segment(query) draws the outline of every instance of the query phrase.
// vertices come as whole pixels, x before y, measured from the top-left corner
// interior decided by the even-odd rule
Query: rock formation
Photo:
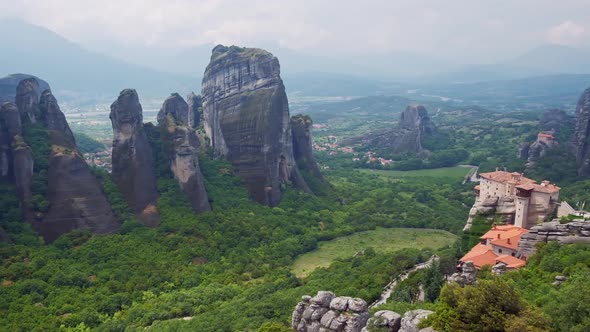
[[[468,261],[463,264],[461,268],[461,272],[457,272],[451,275],[448,279],[449,282],[455,282],[461,286],[470,285],[474,284],[476,280],[477,271],[472,261]]]
[[[350,139],[345,142],[347,143],[367,145],[373,147],[390,149],[394,153],[407,153],[418,154],[426,152],[422,145],[424,138],[434,133],[435,127],[430,120],[427,111],[423,105],[409,105],[401,114],[398,124],[394,128]]]
[[[556,136],[561,132],[566,131],[574,126],[573,118],[564,111],[557,109],[550,109],[543,113],[539,121],[539,129],[541,130],[538,135],[536,140],[532,143],[523,143],[519,145],[518,152],[518,158],[527,160],[527,165],[529,166],[533,165],[535,161],[544,157],[549,149],[559,146]]]
[[[576,111],[576,121],[575,132],[573,141],[578,169],[578,176],[590,176],[590,88],[588,88],[582,94],[577,104]]]
[[[427,330],[418,328],[419,322],[433,312],[419,309],[407,312],[402,316],[392,311],[382,310],[376,312],[372,318],[367,310],[367,303],[361,298],[337,297],[333,292],[319,291],[315,297],[303,296],[302,301],[297,304],[293,312],[291,326],[294,331],[301,332],[365,332],[378,331],[399,332],[418,332]]]
[[[100,184],[91,172],[78,150],[71,130],[53,95],[48,89],[41,93],[39,101],[37,92],[39,85],[35,78],[26,78],[16,86],[16,101],[21,108],[10,102],[3,103],[0,113],[0,163],[2,176],[14,183],[20,203],[26,219],[50,243],[63,234],[75,229],[89,229],[94,233],[109,233],[117,230],[119,226]],[[40,176],[34,173],[34,161],[32,152],[23,135],[23,126],[34,126],[36,131],[47,132],[51,149],[48,156],[35,156],[35,158],[47,158],[47,197],[43,197],[49,205],[43,211],[33,210],[32,203],[32,187],[34,176]],[[26,122],[21,125],[21,117]]]
[[[170,168],[180,186],[187,196],[192,207],[197,212],[202,212],[211,210],[198,161],[199,145],[199,141],[195,132],[190,125],[190,118],[191,110],[188,105],[181,96],[175,93],[166,99],[158,115],[158,123],[163,140],[167,140],[169,143],[164,145],[170,147],[171,151],[167,151],[170,159]]]
[[[39,84],[36,79],[31,77],[32,78],[27,78],[20,81],[17,87],[15,99],[16,106],[17,106],[22,117],[22,120],[28,123],[36,123],[36,117],[38,116],[40,95],[39,92]]]
[[[76,229],[89,229],[96,234],[112,233],[119,228],[119,224],[114,215],[111,207],[98,181],[91,171],[78,150],[71,130],[55,98],[48,89],[41,96],[37,121],[41,122],[47,129],[52,148],[48,161],[48,195],[49,209],[45,215],[38,214],[32,226],[50,243],[63,234]]]
[[[34,164],[32,152],[30,148],[24,140],[20,113],[16,106],[11,102],[5,102],[0,109],[0,158],[1,172],[2,176],[13,182],[16,188],[18,198],[21,203],[21,207],[25,212],[27,211],[32,197],[31,188]]]
[[[154,170],[153,154],[146,135],[143,129],[143,123],[142,108],[136,91],[131,89],[125,89],[120,94],[118,98],[111,106],[110,118],[112,123],[113,130],[112,165],[113,163],[112,175],[114,181],[125,198],[130,208],[140,219],[143,223],[149,226],[156,226],[159,222],[159,215],[156,205],[158,195]]]
[[[200,95],[196,95],[193,91],[187,97],[188,108],[189,112],[189,126],[193,128],[197,128],[201,125],[202,115],[202,99]]]
[[[323,182],[325,181],[319,167],[313,155],[313,146],[311,133],[312,121],[310,117],[305,115],[297,115],[292,117],[291,118],[291,125],[293,141],[293,151],[295,160],[298,168],[303,171],[309,172],[309,174]]]
[[[37,94],[40,99],[40,97],[42,92],[50,88],[49,87],[48,83],[39,78],[32,75],[22,74],[13,74],[0,78],[0,105],[6,102],[10,102],[15,103],[16,92],[19,82],[25,79],[31,78],[35,78],[38,83],[38,87]]]
[[[364,300],[344,297],[336,297],[333,292],[319,291],[315,297],[304,296],[301,302],[298,303],[292,316],[292,328],[298,332],[327,331],[337,331],[360,332],[362,328],[366,326],[369,316],[367,304]]]
[[[586,221],[582,219],[567,223],[564,224],[560,223],[560,219],[554,219],[554,220],[537,225],[529,229],[528,233],[522,235],[520,242],[519,240],[518,249],[519,254],[529,258],[535,251],[536,244],[541,242],[558,241],[563,244],[578,243],[586,243],[590,244],[590,221]]]
[[[251,48],[227,47],[218,44],[213,50],[210,62],[205,72],[202,87],[204,128],[215,153],[228,159],[233,165],[235,170],[245,184],[252,198],[261,204],[276,206],[281,200],[281,187],[290,182],[300,189],[309,192],[308,187],[298,171],[294,160],[287,95],[281,78],[278,59],[268,52],[260,49]]]

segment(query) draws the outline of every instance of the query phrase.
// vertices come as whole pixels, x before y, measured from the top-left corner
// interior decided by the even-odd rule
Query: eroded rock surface
[[[38,214],[32,226],[42,234],[46,241],[51,242],[63,234],[76,229],[89,229],[96,234],[112,233],[119,228],[119,224],[103,191],[100,184],[84,160],[76,145],[74,137],[65,118],[55,98],[47,89],[43,93],[39,104],[41,116],[37,120],[46,126],[52,148],[48,161],[48,193],[49,209],[45,215]]]
[[[325,182],[324,178],[317,163],[313,154],[313,145],[311,133],[312,121],[310,117],[305,115],[297,115],[292,117],[291,118],[291,125],[293,141],[293,151],[296,162],[299,169],[307,172],[315,178],[322,182]]]
[[[585,243],[590,244],[590,221],[586,221],[582,219],[563,224],[560,223],[559,219],[554,219],[553,221],[542,223],[529,229],[528,233],[523,234],[518,245],[518,250],[519,254],[529,257],[534,253],[536,244],[541,242],[558,241],[563,244],[578,243]]]
[[[42,92],[50,88],[48,83],[41,79],[32,75],[24,74],[12,74],[7,76],[0,78],[0,105],[6,102],[10,102],[15,103],[16,92],[18,84],[24,79],[30,78],[34,78],[37,80],[39,88],[37,93],[40,98]]]
[[[202,87],[204,128],[215,153],[228,159],[246,186],[252,198],[261,204],[276,206],[281,200],[281,187],[290,182],[301,190],[310,191],[295,165],[292,142],[288,102],[280,72],[278,59],[268,52],[260,49],[250,48],[229,47],[218,45],[213,50],[210,62],[205,72]]]
[[[19,110],[22,116],[22,119],[28,123],[36,123],[39,110],[39,101],[40,97],[39,84],[35,78],[31,77],[22,80],[18,83],[16,93],[15,99],[15,103]]]
[[[143,223],[149,226],[156,226],[159,222],[159,215],[156,205],[158,194],[156,187],[152,149],[143,128],[142,108],[136,91],[131,89],[125,89],[120,94],[118,98],[111,106],[110,118],[112,123],[113,131],[112,166],[113,164],[112,175],[114,181],[125,198],[130,208],[140,219]]]
[[[171,151],[169,151],[170,164],[170,168],[180,186],[187,196],[192,208],[197,212],[202,212],[211,210],[201,171],[199,165],[198,157],[199,149],[199,140],[194,130],[190,125],[190,111],[189,106],[179,94],[172,94],[164,103],[158,115],[158,123],[163,140],[169,141],[166,145],[171,147]]]
[[[368,145],[372,147],[385,148],[391,149],[393,153],[407,153],[418,154],[427,152],[422,145],[424,138],[434,133],[436,126],[431,122],[426,109],[423,105],[409,105],[401,114],[399,120],[398,125],[391,129],[373,133],[360,137],[353,138],[346,141],[347,143]]]
[[[189,113],[189,126],[195,128],[200,127],[203,114],[202,113],[202,99],[200,95],[196,95],[193,91],[187,97],[187,101]]]
[[[367,303],[361,299],[342,297],[336,297],[334,293],[325,291],[319,291],[315,297],[306,296],[302,297],[302,301],[297,304],[292,316],[292,328],[298,332],[336,331],[359,332],[365,327],[370,315],[367,310]]]
[[[576,157],[578,169],[578,176],[590,176],[590,88],[588,88],[582,94],[577,104],[576,111],[576,121],[575,132],[573,141]]]

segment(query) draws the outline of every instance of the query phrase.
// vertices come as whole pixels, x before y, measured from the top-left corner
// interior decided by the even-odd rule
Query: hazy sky
[[[253,46],[262,42],[275,42],[285,47],[317,54],[338,53],[345,54],[384,53],[395,50],[404,50],[435,54],[446,57],[492,61],[520,53],[532,47],[549,42],[590,48],[590,0],[392,0],[252,0],[242,1],[218,0],[0,0],[0,16],[15,16],[48,28],[80,44],[91,46],[116,42],[130,46],[139,45],[164,46],[197,45],[207,43],[223,43]]]

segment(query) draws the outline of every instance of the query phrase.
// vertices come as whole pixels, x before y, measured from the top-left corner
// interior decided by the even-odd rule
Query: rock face
[[[17,87],[15,99],[16,106],[17,106],[22,116],[22,119],[28,123],[36,123],[36,117],[38,116],[40,95],[39,92],[39,84],[36,79],[31,77],[32,78],[27,78],[20,81]]]
[[[130,208],[140,219],[143,223],[149,226],[156,226],[159,222],[159,214],[156,207],[158,195],[154,170],[153,154],[143,127],[142,109],[136,90],[126,89],[121,92],[118,98],[111,106],[110,118],[112,123],[113,131],[112,165],[113,163],[112,175],[114,181],[125,198]]]
[[[367,303],[362,299],[346,297],[337,297],[333,292],[319,291],[315,297],[303,296],[302,301],[297,304],[293,312],[291,326],[294,331],[301,332],[366,332],[377,331],[400,332],[419,332],[418,323],[433,312],[426,310],[415,310],[406,312],[404,316],[394,312],[385,310],[377,311],[372,318],[368,312]]]
[[[18,84],[24,79],[33,78],[37,80],[39,89],[38,87],[37,94],[40,99],[40,97],[42,92],[50,88],[48,83],[39,78],[32,75],[24,74],[13,74],[0,78],[0,105],[6,102],[10,102],[15,103],[16,92]]]
[[[89,229],[94,233],[109,233],[117,230],[119,226],[100,184],[91,172],[78,150],[72,133],[66,120],[50,90],[46,90],[41,94],[41,98],[37,100],[37,90],[39,85],[34,78],[27,78],[18,84],[16,99],[22,110],[10,102],[4,103],[0,112],[0,163],[3,176],[15,184],[18,197],[26,219],[32,223],[33,228],[41,234],[47,242],[52,242],[61,235],[75,229]],[[47,160],[47,196],[48,208],[42,212],[33,210],[31,206],[32,186],[34,174],[34,162],[32,152],[23,135],[23,126],[31,126],[35,124],[37,130],[46,130],[51,148]],[[25,120],[26,124],[21,124],[21,118]]]
[[[470,285],[474,284],[476,280],[477,270],[474,265],[472,261],[468,261],[463,264],[461,268],[461,272],[457,272],[451,275],[448,279],[449,282],[453,282],[458,284],[461,286]]]
[[[291,125],[293,141],[293,152],[297,165],[300,170],[308,172],[314,177],[325,183],[324,178],[316,161],[313,155],[313,146],[311,133],[312,121],[310,117],[305,115],[297,115],[292,117],[291,118]]]
[[[347,143],[359,143],[374,147],[391,149],[393,153],[405,153],[418,154],[426,152],[422,145],[424,138],[434,133],[435,127],[430,120],[427,111],[423,105],[409,105],[401,114],[398,124],[395,128],[379,132],[369,134],[365,136],[350,139]]]
[[[191,111],[188,105],[180,95],[176,94],[172,94],[164,103],[158,115],[158,124],[162,136],[162,140],[166,140],[170,143],[164,145],[171,146],[171,151],[169,151],[170,165],[171,170],[178,182],[180,186],[187,196],[192,207],[197,212],[211,211],[211,208],[205,188],[198,160],[199,146],[199,141],[197,136],[190,124],[190,117]]]
[[[76,229],[89,229],[96,234],[112,233],[119,228],[119,223],[116,219],[96,177],[92,174],[89,167],[78,150],[71,130],[55,98],[47,89],[42,95],[39,105],[41,116],[36,119],[46,126],[52,147],[48,162],[48,193],[49,209],[46,214],[42,216],[38,215],[33,227],[50,243],[63,234]]]
[[[310,191],[295,165],[292,142],[287,95],[281,78],[278,59],[264,50],[252,48],[227,47],[219,45],[213,49],[213,53],[204,75],[202,87],[204,128],[215,153],[228,159],[233,165],[235,170],[245,184],[252,198],[261,204],[276,206],[281,200],[281,187],[290,182],[303,191]]]
[[[566,113],[565,111],[558,109],[551,109],[544,112],[541,117],[539,121],[539,126],[542,131],[552,131],[558,133],[564,129],[568,128],[572,128],[574,125],[574,118]]]
[[[576,121],[575,132],[573,141],[576,157],[578,169],[578,176],[590,176],[590,88],[588,88],[582,94],[577,104],[576,111]]]
[[[301,302],[298,303],[292,315],[292,328],[298,332],[327,331],[335,331],[360,332],[366,325],[369,318],[369,314],[367,310],[367,304],[364,300],[342,297],[336,297],[333,292],[319,291],[315,297],[304,296]]]
[[[24,140],[21,119],[21,115],[16,105],[10,102],[5,102],[0,109],[0,155],[1,175],[14,183],[16,188],[18,198],[21,203],[21,207],[23,211],[27,211],[32,197],[31,188],[34,163],[31,149]]]
[[[202,99],[200,95],[196,95],[193,91],[187,97],[188,108],[189,112],[189,126],[193,128],[197,128],[201,125],[202,115],[203,117],[202,110]]]
[[[590,221],[585,221],[582,219],[563,224],[560,223],[559,219],[555,219],[552,221],[543,223],[530,228],[528,233],[523,234],[518,245],[518,253],[526,257],[530,257],[535,251],[536,244],[541,242],[558,241],[565,244],[574,243],[586,243],[590,244]]]

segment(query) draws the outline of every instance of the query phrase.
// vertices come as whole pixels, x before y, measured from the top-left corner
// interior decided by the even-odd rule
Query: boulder
[[[136,91],[132,89],[124,89],[111,107],[110,117],[113,129],[112,166],[112,176],[115,183],[118,187],[130,208],[139,218],[143,223],[149,226],[156,226],[159,222],[159,215],[156,205],[158,195],[154,170],[153,152],[143,128],[142,108]]]
[[[406,312],[401,320],[401,324],[399,332],[419,332],[421,328],[418,328],[419,323],[428,316],[434,312],[427,310],[417,309],[419,310],[414,310]]]
[[[280,202],[282,195],[282,187],[289,183],[304,191],[310,191],[297,168],[294,156],[287,95],[281,78],[278,59],[268,52],[260,49],[252,48],[229,47],[218,45],[213,50],[210,62],[205,71],[202,87],[204,128],[214,153],[230,161],[254,200],[264,205],[275,206]]]

